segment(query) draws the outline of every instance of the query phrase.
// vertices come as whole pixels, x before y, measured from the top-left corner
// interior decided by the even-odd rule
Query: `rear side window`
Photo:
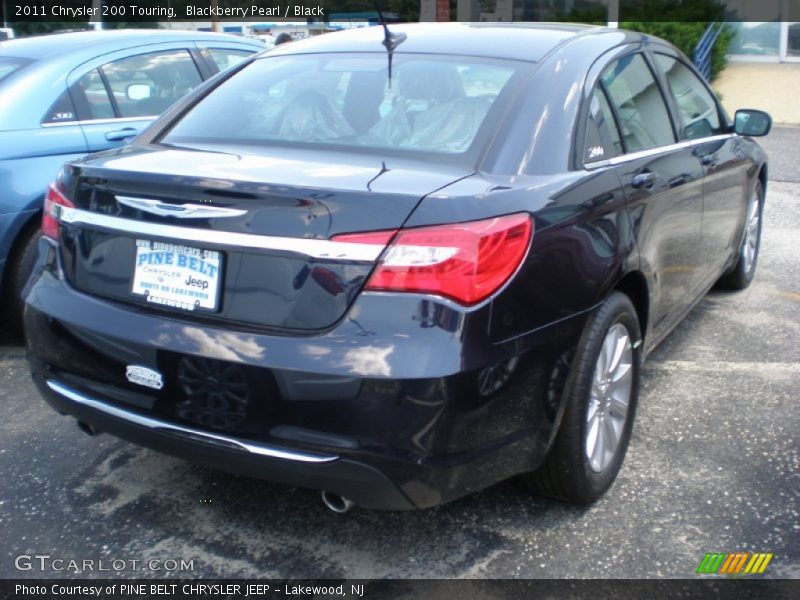
[[[655,54],[656,62],[665,75],[670,91],[676,102],[682,121],[682,138],[690,140],[711,136],[721,132],[720,121],[716,101],[701,80],[685,65],[680,61],[672,57],[661,54]]]
[[[79,120],[86,120],[107,119],[115,117],[114,110],[106,88],[99,71],[94,69],[81,77],[71,88],[71,95],[74,102]]]
[[[589,102],[589,111],[586,129],[583,159],[584,164],[605,160],[622,154],[623,150],[622,145],[612,111],[605,94],[601,89],[596,89]]]
[[[48,124],[71,122],[77,120],[76,113],[72,100],[68,91],[64,91],[48,111],[42,122]]]
[[[267,57],[255,61],[218,86],[175,125],[163,140],[173,144],[235,143],[257,145],[285,145],[309,147],[370,148],[417,154],[460,155],[472,148],[480,133],[484,140],[490,130],[482,125],[494,107],[501,104],[530,65],[477,58],[411,54],[393,56],[390,81],[386,54],[328,54]]]
[[[132,117],[157,116],[202,82],[200,74],[189,52],[185,50],[173,50],[132,56],[102,66],[102,71],[107,80],[121,118]]]
[[[602,82],[609,95],[609,99],[616,111],[625,146],[626,152],[635,152],[672,144],[675,140],[669,114],[661,92],[651,71],[641,54],[632,54],[617,61],[602,75]]]

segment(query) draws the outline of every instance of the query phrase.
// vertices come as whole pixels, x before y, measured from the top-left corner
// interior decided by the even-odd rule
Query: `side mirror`
[[[751,137],[765,136],[770,132],[772,125],[772,120],[769,114],[763,111],[752,109],[738,110],[735,114],[734,127],[734,131],[738,134]]]
[[[151,86],[144,84],[129,84],[126,89],[126,97],[130,100],[137,101],[150,98],[152,91]]]

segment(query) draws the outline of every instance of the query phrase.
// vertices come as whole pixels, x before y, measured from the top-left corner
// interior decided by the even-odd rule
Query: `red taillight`
[[[71,208],[75,208],[74,203],[65,196],[62,191],[58,188],[56,183],[51,183],[47,191],[45,198],[42,218],[41,231],[42,235],[46,236],[54,240],[58,240],[59,226],[57,216],[59,210],[58,206]]]
[[[364,288],[370,290],[430,293],[447,297],[465,305],[474,305],[486,299],[503,286],[517,270],[529,247],[533,229],[532,219],[526,214],[515,214],[479,221],[400,230],[389,247]],[[334,240],[354,243],[387,243],[396,232],[386,231],[336,236]]]

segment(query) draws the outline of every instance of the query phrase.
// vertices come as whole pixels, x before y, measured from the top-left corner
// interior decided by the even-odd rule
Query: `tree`
[[[649,34],[666,40],[673,44],[691,59],[697,46],[706,30],[715,21],[689,22],[644,22],[626,21],[620,23],[620,27]],[[711,56],[711,72],[710,77],[712,81],[724,70],[727,64],[727,52],[735,34],[726,24],[714,45]]]
[[[620,0],[620,27],[644,33],[665,39],[680,49],[691,59],[695,49],[709,25],[716,22],[724,22],[726,7],[720,0]],[[714,47],[711,58],[711,77],[712,81],[724,69],[727,63],[726,55],[734,34],[729,27],[725,26]],[[606,8],[602,6],[591,6],[574,10],[567,14],[558,14],[558,20],[605,24],[607,17]],[[655,16],[662,17],[667,14],[672,21],[652,21]]]

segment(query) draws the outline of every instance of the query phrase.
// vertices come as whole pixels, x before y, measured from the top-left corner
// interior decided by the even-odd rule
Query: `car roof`
[[[451,23],[389,24],[390,32],[405,33],[408,38],[396,47],[395,53],[423,53],[486,57],[538,62],[555,49],[578,37],[609,34],[609,47],[619,42],[620,30],[588,25],[561,23]],[[331,33],[279,46],[269,52],[270,57],[279,55],[327,52],[385,52],[382,42],[384,38],[383,27],[374,26]],[[642,36],[625,31],[629,38]]]
[[[146,29],[110,29],[110,30],[61,33],[14,39],[0,42],[0,56],[10,56],[35,60],[45,59],[49,57],[63,57],[68,54],[77,54],[89,56],[100,55],[113,50],[130,47],[134,41],[136,46],[154,43],[190,40],[195,41],[218,41],[223,40],[248,44],[255,44],[251,40],[235,36],[216,33]]]

